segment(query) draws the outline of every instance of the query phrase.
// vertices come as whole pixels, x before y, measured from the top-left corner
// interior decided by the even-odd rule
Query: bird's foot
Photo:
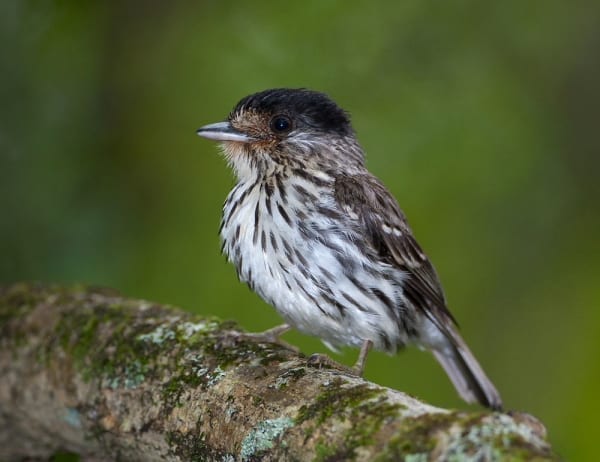
[[[350,367],[340,363],[334,360],[328,356],[323,354],[315,353],[310,356],[307,361],[307,366],[322,369],[334,369],[342,371],[350,375],[355,376],[361,376],[361,372],[354,367]]]
[[[260,343],[267,343],[276,344],[292,351],[296,353],[300,353],[300,350],[296,347],[286,342],[280,338],[283,334],[292,329],[288,324],[282,324],[262,332],[254,333],[242,333],[238,336],[242,338]]]
[[[358,359],[353,367],[349,367],[336,361],[325,355],[316,353],[310,356],[307,362],[308,366],[320,368],[329,368],[338,369],[355,376],[362,377],[367,356],[373,344],[370,340],[365,340],[362,345]]]

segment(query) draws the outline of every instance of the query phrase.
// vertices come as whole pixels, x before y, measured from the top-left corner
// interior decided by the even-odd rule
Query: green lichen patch
[[[325,442],[323,438],[315,445],[315,455],[314,462],[320,462],[333,461],[336,456],[338,452],[339,448],[329,443]]]
[[[192,342],[196,341],[204,336],[204,334],[210,333],[214,333],[216,330],[221,328],[221,324],[215,320],[205,320],[207,321],[193,322],[184,322],[178,325],[177,329],[180,335]]]
[[[7,287],[3,287],[0,293],[0,324],[1,324],[8,320],[13,318],[15,314],[29,311],[36,303],[38,299],[32,292],[28,284],[20,283]]]
[[[1,288],[0,293],[0,339],[11,339],[12,343],[19,347],[25,340],[25,336],[21,333],[26,331],[20,325],[29,312],[34,309],[40,301],[40,287],[31,284],[23,283],[18,283],[13,285]],[[27,327],[31,330],[31,325]]]
[[[243,461],[253,460],[257,460],[261,453],[273,448],[275,443],[286,430],[294,425],[294,421],[288,417],[282,417],[277,419],[269,419],[259,422],[248,434],[243,440],[241,449],[240,456]],[[284,443],[280,441],[279,444]]]
[[[166,438],[170,454],[177,456],[182,460],[193,462],[203,462],[209,460],[234,460],[233,455],[217,450],[206,443],[206,439],[203,433],[198,434],[194,432],[185,433],[173,431],[167,433]]]
[[[448,443],[446,453],[449,457],[457,460],[468,457],[474,460],[504,460],[509,456],[514,460],[554,460],[548,444],[537,435],[528,425],[517,422],[509,416],[504,414],[491,414],[470,425],[466,425],[463,431],[459,434],[454,434]]]
[[[300,408],[296,417],[296,423],[300,424],[307,420],[310,420],[317,424],[321,424],[334,414],[339,418],[344,416],[348,410],[382,393],[382,390],[369,387],[366,383],[355,386],[345,386],[346,382],[338,377],[327,384],[323,386],[323,390],[317,397],[314,403],[310,405],[305,405]]]
[[[168,323],[159,325],[149,332],[141,334],[137,337],[138,341],[151,343],[159,345],[175,341],[191,346],[204,341],[208,335],[213,333],[220,328],[220,324],[215,320],[205,320],[197,322],[188,321],[177,323]]]
[[[114,389],[139,387],[147,378],[167,373],[173,377],[165,383],[167,393],[183,384],[198,385],[207,382],[213,384],[222,378],[223,370],[219,369],[214,375],[211,371],[215,368],[202,366],[203,358],[201,354],[190,354],[194,349],[201,352],[204,338],[213,336],[220,326],[216,320],[198,320],[184,313],[175,316],[155,305],[139,306],[140,302],[120,302],[116,300],[100,300],[90,302],[82,308],[66,312],[56,326],[56,343],[49,345],[51,350],[57,345],[69,354],[75,367],[85,380],[100,379],[103,385]],[[43,358],[51,357],[50,352],[37,356]]]
[[[479,461],[488,460],[492,461],[511,460],[515,461],[544,460],[554,460],[548,445],[532,433],[531,429],[523,424],[516,423],[511,417],[501,414],[448,412],[450,413],[430,413],[403,419],[397,435],[389,441],[380,457],[375,460],[379,462],[401,460],[422,461],[431,460],[432,455],[436,453],[435,460],[464,461],[468,460]]]
[[[273,363],[285,361],[289,359],[290,352],[274,344],[256,342],[250,339],[246,339],[243,335],[233,335],[210,339],[204,341],[206,351],[215,358],[217,364],[223,369],[228,367],[242,364],[247,365],[251,364],[258,365],[267,366]]]
[[[447,431],[460,419],[458,413],[430,413],[414,417],[406,417],[402,419],[402,423],[397,431],[398,436],[394,437],[389,441],[380,457],[376,460],[379,462],[397,460],[411,460],[415,461],[424,460],[428,460],[428,455],[432,453],[438,443],[438,435]]]
[[[158,325],[155,329],[148,333],[141,334],[137,336],[137,340],[143,342],[148,342],[160,345],[168,341],[176,339],[176,334],[174,330],[167,326],[163,325]]]
[[[53,305],[52,311],[56,324],[52,330],[54,339],[34,353],[43,365],[56,355],[56,349],[63,350],[75,369],[84,380],[99,380],[102,385],[113,389],[138,387],[149,379],[158,379],[163,385],[163,394],[171,404],[177,404],[184,387],[211,387],[220,382],[231,365],[267,365],[287,358],[285,350],[276,345],[257,343],[235,333],[236,323],[223,322],[215,318],[201,318],[144,301],[125,300],[111,294],[83,288],[77,289],[33,288],[29,285],[17,286],[0,292],[0,301],[7,300],[6,304],[0,303],[0,317],[15,318],[15,310],[34,308],[42,303]],[[10,312],[1,310],[5,305],[10,307]]]
[[[59,451],[59,452],[54,453],[49,459],[50,462],[79,462],[81,459],[79,455],[75,453],[63,451]]]
[[[181,398],[185,392],[198,387],[212,387],[221,381],[227,373],[218,366],[212,369],[208,367],[201,361],[196,362],[187,360],[189,361],[180,361],[176,368],[175,372],[171,376],[162,386],[162,395],[165,402],[171,406],[178,406]]]
[[[113,388],[124,386],[130,388],[137,386],[143,381],[148,368],[148,363],[152,355],[150,350],[142,346],[139,342],[131,341],[136,335],[136,329],[143,328],[143,323],[135,322],[133,311],[116,306],[91,307],[69,312],[61,318],[56,327],[58,343],[71,356],[74,365],[80,372],[85,380],[100,378]]]
[[[295,382],[302,377],[306,375],[306,368],[302,367],[299,367],[287,370],[278,376],[273,387],[279,390],[282,390],[288,387],[291,383]]]
[[[296,424],[311,422],[306,429],[306,439],[310,438],[320,425],[330,418],[336,419],[344,423],[345,429],[340,438],[335,444],[326,446],[321,442],[316,444],[318,460],[327,461],[352,460],[356,456],[358,448],[371,444],[374,440],[375,435],[386,421],[397,418],[403,406],[399,404],[392,404],[383,395],[384,389],[370,388],[368,384],[349,385],[340,377],[325,385],[322,392],[311,405],[301,407],[296,417]]]
[[[136,359],[131,362],[123,366],[122,371],[119,375],[113,375],[106,378],[105,383],[108,387],[114,389],[123,388],[132,389],[137,387],[143,383],[146,377],[148,366],[138,359]]]

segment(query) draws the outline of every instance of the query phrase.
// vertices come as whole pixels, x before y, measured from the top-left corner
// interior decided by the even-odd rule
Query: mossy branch
[[[307,366],[306,358],[278,345],[257,343],[242,336],[236,325],[211,318],[204,318],[151,302],[127,299],[111,291],[88,288],[65,288],[16,283],[0,290],[0,460],[45,459],[60,451],[79,454],[84,460],[178,461],[193,460],[381,460],[490,460],[506,458],[513,460],[554,460],[542,425],[527,414],[465,413],[435,408],[395,390],[387,389],[334,369],[318,369]]]

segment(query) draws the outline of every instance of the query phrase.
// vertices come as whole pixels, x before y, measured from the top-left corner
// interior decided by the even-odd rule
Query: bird
[[[285,322],[265,332],[263,338],[277,341],[282,334],[293,328],[305,334],[317,337],[335,352],[344,345],[361,349],[352,371],[362,375],[370,348],[393,354],[409,344],[431,351],[462,398],[468,403],[478,403],[493,410],[502,410],[500,395],[458,332],[457,323],[449,310],[436,270],[416,240],[400,205],[382,182],[366,168],[364,151],[358,141],[348,113],[325,93],[303,88],[274,88],[254,93],[240,100],[224,121],[203,126],[196,131],[199,136],[219,142],[221,151],[235,176],[235,185],[225,200],[219,231],[224,255],[235,266],[239,280],[245,283],[265,301],[274,307]]]

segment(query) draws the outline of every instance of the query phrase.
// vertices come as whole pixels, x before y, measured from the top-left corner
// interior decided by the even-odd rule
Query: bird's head
[[[240,179],[256,178],[279,170],[286,167],[321,170],[335,169],[343,171],[350,169],[362,168],[364,164],[364,155],[354,136],[348,113],[342,109],[325,94],[305,89],[272,89],[250,95],[242,99],[232,111],[226,121],[207,125],[197,130],[197,134],[208,139],[220,141],[226,158]]]

